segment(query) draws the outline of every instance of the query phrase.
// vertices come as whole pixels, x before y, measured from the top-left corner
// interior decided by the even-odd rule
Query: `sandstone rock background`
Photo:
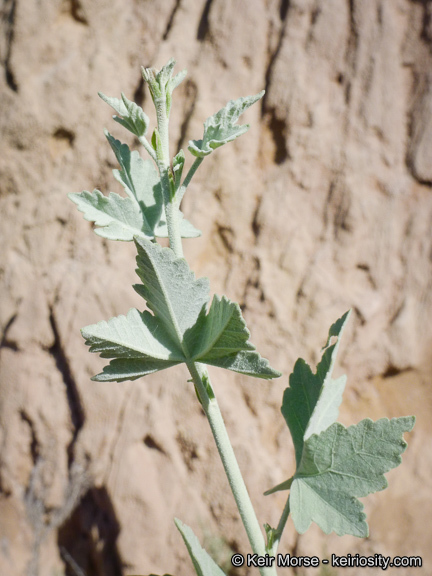
[[[149,112],[149,99],[140,78],[139,65],[161,67],[172,55],[190,74],[177,92],[172,118],[172,151],[202,134],[202,121],[231,99],[267,88],[264,101],[246,113],[251,131],[205,160],[184,201],[185,215],[204,232],[201,239],[185,242],[185,251],[197,276],[209,275],[213,290],[240,302],[257,347],[285,376],[270,384],[211,370],[229,431],[261,522],[277,523],[285,496],[262,497],[262,492],[293,472],[293,450],[279,408],[289,372],[299,355],[315,363],[330,324],[351,306],[355,312],[341,348],[339,367],[349,375],[341,419],[347,425],[363,418],[417,414],[417,424],[401,467],[389,475],[390,489],[365,500],[372,535],[364,541],[323,535],[316,527],[300,538],[289,524],[281,551],[309,554],[353,553],[423,555],[424,567],[414,573],[429,573],[432,505],[431,392],[432,338],[432,195],[432,3],[426,0],[3,0],[1,8],[0,208],[1,213],[0,490],[0,573],[10,576],[118,576],[154,573],[190,574],[192,569],[172,519],[175,515],[191,526],[221,564],[227,561],[229,550],[249,550],[206,424],[184,370],[179,368],[132,383],[100,384],[88,381],[104,362],[88,354],[78,328],[142,305],[130,285],[135,281],[133,245],[100,240],[65,195],[85,189],[119,190],[110,173],[116,162],[102,133],[103,126],[125,142],[135,144],[110,118],[110,111],[96,92],[133,97]]]

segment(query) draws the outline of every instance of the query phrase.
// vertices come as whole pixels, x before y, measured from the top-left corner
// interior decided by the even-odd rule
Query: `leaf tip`
[[[413,415],[404,417],[406,424],[406,432],[411,432],[413,429],[416,422],[416,417]]]

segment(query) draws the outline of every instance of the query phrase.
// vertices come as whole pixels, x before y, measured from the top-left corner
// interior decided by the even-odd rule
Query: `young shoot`
[[[360,498],[387,488],[385,473],[399,465],[406,445],[402,435],[414,428],[414,416],[374,421],[367,419],[347,428],[337,422],[346,376],[334,379],[332,375],[343,330],[350,316],[348,311],[330,327],[327,341],[315,373],[302,358],[296,362],[283,398],[281,411],[292,437],[295,450],[295,474],[264,494],[283,490],[289,493],[277,527],[259,524],[231,444],[207,370],[207,364],[256,378],[273,379],[282,376],[256,350],[238,304],[226,297],[215,295],[210,303],[209,279],[195,277],[183,255],[182,238],[197,238],[202,233],[181,213],[180,204],[195,173],[203,161],[217,149],[246,133],[250,126],[238,124],[241,113],[261,99],[265,92],[233,100],[205,121],[202,139],[189,141],[188,149],[194,160],[184,176],[185,154],[181,149],[172,157],[169,148],[169,120],[174,89],[185,79],[186,71],[173,75],[175,62],[172,58],[161,70],[141,69],[156,110],[157,124],[148,140],[149,119],[142,108],[122,94],[120,99],[98,94],[115,111],[114,120],[138,138],[149,158],[145,159],[106,131],[105,135],[120,166],[112,172],[123,187],[126,195],[111,193],[107,196],[97,189],[68,195],[87,220],[95,223],[95,233],[110,240],[134,241],[137,252],[137,274],[140,282],[133,287],[145,302],[144,312],[133,308],[123,315],[85,327],[81,331],[89,350],[111,361],[92,379],[101,382],[134,380],[183,363],[188,369],[200,403],[206,415],[252,550],[248,558],[249,565],[258,567],[262,576],[275,576],[277,569],[277,550],[289,515],[301,535],[314,522],[327,534],[333,531],[340,535],[368,536],[368,527]],[[198,576],[223,576],[222,570],[202,547],[191,529],[176,519],[175,523],[186,545]],[[241,566],[245,560],[241,553],[232,557],[232,566]],[[169,248],[161,247],[158,238],[169,238]]]

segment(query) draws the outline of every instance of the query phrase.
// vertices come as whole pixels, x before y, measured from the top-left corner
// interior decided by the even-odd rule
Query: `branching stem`
[[[235,455],[216,399],[213,392],[205,365],[192,362],[187,364],[203,408],[208,419],[218,451],[253,552],[261,556],[266,555],[266,544]],[[163,195],[165,206],[170,247],[179,258],[183,258],[183,253],[180,226],[180,215],[179,206],[188,185],[203,159],[199,157],[195,160],[177,193],[174,198],[170,180],[170,163],[169,148],[168,119],[165,90],[160,97],[153,99],[155,103],[160,143],[157,148],[157,162],[160,174]],[[260,567],[261,576],[276,576],[276,567]]]
[[[153,148],[148,141],[145,136],[141,136],[140,138],[139,136],[139,141],[143,146],[150,156],[155,162],[157,162],[157,158],[155,150]]]
[[[276,556],[277,551],[281,537],[283,532],[290,513],[290,508],[289,495],[288,495],[285,506],[281,515],[276,531],[276,535],[274,539],[273,544],[269,552],[271,555]]]
[[[195,173],[202,162],[204,158],[196,158],[182,184],[177,193],[177,201],[179,206],[183,198],[185,192]]]
[[[246,532],[253,551],[261,556],[266,555],[265,541],[244,481],[235,455],[217,401],[215,397],[210,398],[205,384],[205,380],[209,383],[208,373],[204,365],[197,363],[188,363],[188,367],[199,395],[204,410],[207,416],[215,441],[223,465]],[[275,576],[276,572],[275,567],[260,568],[261,576]]]

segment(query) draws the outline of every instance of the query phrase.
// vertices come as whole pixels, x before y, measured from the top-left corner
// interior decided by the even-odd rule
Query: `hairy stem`
[[[202,162],[204,158],[196,158],[182,184],[177,193],[177,201],[179,205],[189,184],[193,177],[196,171]]]
[[[168,234],[170,246],[178,258],[183,258],[183,252],[180,228],[180,217],[179,204],[173,201],[169,174],[170,167],[169,144],[169,136],[168,127],[169,119],[166,109],[166,94],[162,94],[160,98],[155,99],[155,103],[159,136],[161,144],[160,149],[157,153],[157,162],[159,170],[167,220]]]
[[[208,419],[213,436],[244,526],[253,551],[262,557],[266,554],[265,541],[238,464],[216,399],[212,390],[207,371],[204,365],[188,361],[187,365],[195,385],[198,396]],[[198,167],[202,163],[202,158],[197,158],[188,173],[179,191],[177,198],[173,197],[170,178],[168,123],[168,117],[166,103],[166,94],[162,93],[161,97],[154,98],[156,109],[160,145],[157,151],[157,159],[166,211],[170,247],[179,258],[183,257],[182,243],[180,229],[180,216],[179,205],[186,189]],[[263,567],[259,569],[262,576],[276,576],[276,567]]]
[[[155,150],[152,147],[148,141],[145,136],[142,136],[138,138],[140,143],[141,143],[152,159],[156,162],[157,162],[157,158]]]
[[[188,363],[188,367],[210,425],[221,460],[244,526],[253,551],[261,556],[266,555],[265,541],[245,484],[235,455],[216,399],[212,393],[210,398],[208,391],[210,383],[207,371],[204,365],[197,363]],[[259,569],[262,576],[275,576],[276,572],[275,567],[264,567]]]

